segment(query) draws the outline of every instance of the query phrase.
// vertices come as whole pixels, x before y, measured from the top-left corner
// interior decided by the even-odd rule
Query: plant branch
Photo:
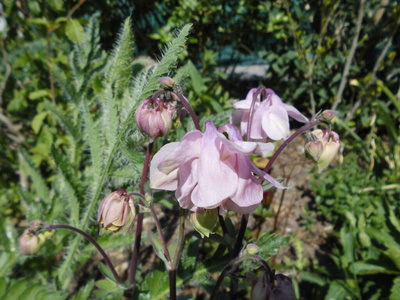
[[[303,126],[299,129],[292,135],[282,144],[281,145],[274,154],[269,161],[266,167],[264,168],[264,172],[267,173],[270,169],[272,165],[280,154],[292,140],[293,140],[298,136],[304,132],[305,132],[315,126],[324,123],[324,122],[318,119],[314,120]],[[265,179],[261,178],[260,178],[261,182]]]
[[[400,15],[399,17],[395,27],[390,37],[389,37],[385,46],[382,50],[379,56],[376,61],[369,80],[365,86],[365,90],[367,90],[376,80],[376,74],[378,71],[380,66],[388,51],[392,44],[393,39],[397,31],[400,20]],[[362,103],[362,99],[361,95],[359,95],[357,101],[349,112],[346,117],[346,122],[350,121],[353,117],[355,113],[358,109]]]
[[[357,19],[355,32],[350,50],[348,55],[346,61],[338,91],[336,95],[336,98],[332,106],[331,110],[336,110],[338,104],[342,101],[342,97],[345,87],[347,83],[347,80],[352,62],[358,45],[359,35],[361,30],[362,22],[365,12],[366,0],[360,0],[360,4]]]

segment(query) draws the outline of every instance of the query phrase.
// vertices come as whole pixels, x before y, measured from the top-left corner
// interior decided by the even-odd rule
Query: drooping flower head
[[[130,225],[130,221],[134,219],[136,211],[134,205],[134,201],[132,197],[128,195],[125,189],[121,189],[114,192],[105,197],[101,202],[98,211],[98,217],[97,221],[101,226],[100,234],[107,230],[116,231],[125,226]]]
[[[246,135],[250,121],[251,125],[250,137],[247,137],[248,140],[253,140],[264,141],[268,138],[275,140],[280,140],[288,138],[290,133],[289,122],[289,116],[300,122],[307,123],[309,120],[296,109],[293,106],[283,103],[279,96],[275,94],[273,90],[269,89],[265,89],[266,97],[261,97],[262,94],[256,95],[257,89],[253,88],[248,93],[245,99],[232,104],[237,111],[234,111],[231,117],[231,123],[235,125],[240,125],[242,137]],[[250,111],[254,96],[257,97],[256,101],[254,105],[254,110],[252,120],[250,120]]]
[[[30,228],[25,230],[23,234],[20,236],[18,240],[20,254],[30,256],[37,254],[44,243],[45,242],[45,238],[43,234],[35,230],[35,229]]]
[[[206,121],[204,133],[198,130],[191,131],[184,136],[181,141],[167,144],[156,153],[151,162],[150,169],[150,188],[175,191],[176,197],[181,207],[196,212],[200,212],[204,209],[210,209],[219,208],[219,214],[225,214],[228,209],[240,213],[251,213],[263,199],[263,189],[257,177],[253,173],[257,174],[280,188],[284,188],[271,177],[260,170],[250,161],[249,154],[265,155],[272,151],[274,147],[272,143],[243,142],[239,130],[231,124],[222,125],[218,130],[212,122]]]
[[[170,104],[165,102],[159,98],[146,98],[143,102],[137,109],[135,113],[135,117],[136,123],[140,130],[144,133],[150,136],[153,140],[158,137],[167,135],[172,125],[172,120],[175,110]]]
[[[337,153],[340,147],[340,143],[339,136],[336,132],[325,130],[317,129],[311,132],[312,139],[313,140],[306,144],[306,149],[307,153],[312,160],[317,164],[319,172],[327,167],[333,159]],[[308,151],[314,146],[311,146],[315,144],[321,145],[317,148],[321,149],[318,151]]]

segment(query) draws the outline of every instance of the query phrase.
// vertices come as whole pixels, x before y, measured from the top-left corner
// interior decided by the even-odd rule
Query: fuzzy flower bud
[[[122,227],[130,225],[135,216],[135,212],[134,201],[132,197],[127,194],[126,190],[121,189],[110,194],[101,201],[98,211],[98,218],[97,222],[101,225],[100,234],[103,234],[106,230],[115,231],[119,230]]]
[[[168,77],[161,77],[158,79],[161,84],[164,88],[169,90],[172,89],[175,83],[175,82],[172,78]]]
[[[209,210],[204,210],[204,212],[199,212],[191,213],[190,217],[190,221],[195,230],[200,234],[203,239],[205,235],[208,238],[210,234],[213,233],[213,230],[217,223],[218,219],[218,213],[217,209],[213,209]]]
[[[23,255],[31,256],[36,254],[40,249],[44,243],[45,242],[45,238],[43,234],[38,232],[33,229],[26,229],[22,235],[18,240],[20,253]]]
[[[323,149],[319,156],[316,159],[316,156],[311,156],[314,160],[318,167],[318,170],[321,171],[327,167],[333,159],[338,151],[340,147],[340,143],[339,136],[336,132],[332,131],[323,130],[317,129],[312,132],[314,142],[322,142]]]
[[[142,132],[150,136],[153,140],[158,137],[167,135],[172,125],[172,120],[175,110],[169,103],[165,103],[162,99],[156,98],[157,99],[147,98],[143,102],[137,109],[135,114],[135,118],[137,125]]]

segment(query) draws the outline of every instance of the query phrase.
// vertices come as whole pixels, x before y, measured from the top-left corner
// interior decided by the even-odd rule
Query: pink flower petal
[[[303,123],[307,123],[309,122],[308,118],[307,118],[302,114],[294,107],[290,105],[286,104],[283,104],[289,116],[298,121]]]
[[[151,162],[150,167],[150,187],[154,189],[172,190],[176,190],[178,182],[178,176],[179,158],[175,155],[180,143],[176,142],[164,145],[154,156]],[[170,164],[165,165],[166,160]]]
[[[217,131],[213,123],[207,121],[205,124],[206,128],[203,136],[201,153],[198,168],[199,168],[198,177],[198,184],[193,191],[192,196],[192,202],[197,206],[208,209],[212,208],[220,203],[220,202],[234,194],[236,190],[237,179],[237,175],[227,160],[223,162],[221,161],[220,150],[221,144],[220,140],[217,136]]]
[[[268,137],[274,140],[278,140],[285,139],[290,135],[289,126],[289,121],[287,113],[280,98],[276,95],[272,95],[271,100],[271,104],[268,108],[262,119],[262,128]]]

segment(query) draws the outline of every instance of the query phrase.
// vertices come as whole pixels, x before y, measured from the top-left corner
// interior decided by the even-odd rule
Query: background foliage
[[[400,292],[400,228],[399,223],[400,169],[400,78],[399,41],[400,2],[387,0],[357,1],[195,1],[127,1],[43,1],[5,0],[1,9],[0,116],[1,120],[0,213],[4,221],[0,225],[0,298],[21,293],[20,299],[39,297],[65,298],[65,291],[79,299],[87,298],[100,276],[96,271],[76,277],[90,263],[94,250],[72,235],[56,234],[39,257],[25,258],[18,254],[17,239],[27,222],[38,218],[71,224],[98,234],[93,219],[99,200],[113,189],[137,185],[143,161],[142,145],[147,141],[136,130],[132,116],[138,103],[158,88],[157,77],[169,74],[175,75],[202,120],[213,118],[219,123],[227,122],[233,98],[243,98],[249,88],[261,84],[274,89],[282,98],[309,116],[321,109],[337,109],[340,113],[335,125],[343,145],[338,166],[315,176],[310,185],[319,220],[331,224],[334,230],[326,245],[319,245],[328,254],[318,261],[298,261],[286,267],[293,270],[292,276],[299,284],[298,296],[309,299],[382,298],[398,299]],[[269,64],[264,78],[242,79],[227,67],[241,64]],[[96,283],[96,299],[111,294],[116,288],[106,281]],[[118,237],[112,245],[99,238],[105,248],[127,245],[133,236]],[[170,139],[179,139],[192,124],[182,124]],[[194,251],[196,241],[191,241],[186,251]],[[156,271],[146,284],[159,280]],[[188,23],[194,24],[189,34]]]

